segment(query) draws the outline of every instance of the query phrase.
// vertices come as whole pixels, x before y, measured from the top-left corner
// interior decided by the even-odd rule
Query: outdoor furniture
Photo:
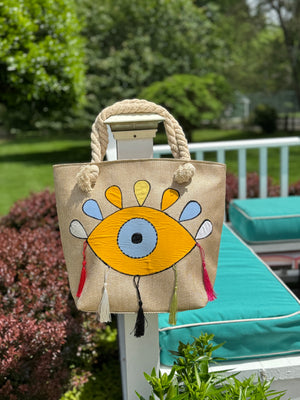
[[[185,311],[186,315],[192,318],[190,322],[185,320],[185,325],[198,326],[199,334],[206,329],[216,327],[222,338],[222,328],[226,326],[227,331],[223,336],[227,343],[221,351],[225,351],[230,360],[220,366],[210,367],[216,369],[231,369],[237,372],[241,372],[241,376],[248,376],[254,373],[259,374],[261,378],[275,378],[272,388],[279,390],[289,389],[289,396],[294,400],[299,400],[300,362],[300,345],[295,337],[299,336],[299,323],[298,316],[300,312],[299,301],[258,257],[225,226],[224,230],[215,289],[218,295],[218,299],[203,309],[196,311]],[[129,398],[136,389],[147,398],[149,391],[149,386],[145,379],[141,379],[144,371],[150,373],[153,366],[157,370],[168,370],[171,366],[166,366],[168,349],[176,348],[178,338],[172,339],[181,329],[167,326],[168,315],[147,314],[148,326],[145,337],[137,339],[130,335],[133,315],[118,315],[118,325],[123,393],[124,399]],[[280,174],[281,196],[288,196],[289,147],[300,145],[300,137],[289,137],[291,138],[245,140],[203,143],[190,143],[189,150],[197,160],[202,160],[205,152],[216,151],[218,162],[226,162],[226,152],[234,150],[238,152],[238,179],[239,183],[238,196],[241,199],[246,197],[247,149],[259,149],[260,197],[267,197],[267,156],[269,148],[279,148],[281,161]],[[259,297],[264,302],[263,313],[255,317],[257,321],[246,320],[235,322],[237,306],[245,294],[240,287],[246,287],[248,282],[253,283],[249,287],[256,290],[262,276],[269,276],[261,294],[269,293],[270,297]],[[107,154],[107,160],[128,157],[129,147],[137,149],[136,154],[140,157],[151,157],[152,145],[143,139],[135,137],[129,141],[130,146],[126,146],[126,140],[115,141],[109,128],[110,137]],[[260,355],[251,352],[251,342],[258,338],[250,332],[247,336],[247,327],[252,323],[259,331],[261,324],[268,338],[267,354],[263,352],[267,341],[256,349]],[[275,340],[272,335],[277,332],[274,348],[278,349],[280,340],[285,339],[286,347],[293,343],[292,353],[279,352],[279,356],[272,352],[272,346]],[[285,314],[276,316],[276,321],[268,317],[267,304],[273,310],[278,308],[277,293],[279,293]],[[154,158],[170,154],[170,148],[166,145],[156,145],[153,150]],[[235,339],[231,330],[239,325],[242,327],[247,346]],[[222,292],[234,277],[237,285],[223,297]],[[254,308],[249,292],[248,302],[244,303],[244,313],[249,314],[249,310]],[[223,252],[227,253],[228,248],[231,258],[222,266]],[[219,309],[223,301],[227,308],[227,316],[220,314]],[[250,272],[244,273],[245,260],[250,267],[256,267]],[[181,317],[185,313],[178,313],[178,325],[182,325]],[[226,243],[230,236],[234,245]],[[291,323],[295,327],[295,332],[289,329]],[[279,292],[273,293],[273,283]],[[159,345],[161,349],[161,360],[159,356]],[[145,386],[137,388],[137,383]],[[213,325],[214,317],[218,322]],[[131,152],[129,158],[135,158]],[[201,321],[197,313],[203,316]],[[233,323],[224,325],[229,320]],[[179,333],[179,340],[184,339]],[[232,348],[237,345],[237,352]],[[236,248],[238,242],[242,247]],[[160,329],[158,333],[158,318]],[[215,309],[215,316],[211,315]],[[272,326],[274,331],[269,332]],[[241,265],[238,261],[244,261]]]
[[[276,255],[276,251],[284,251],[286,256],[284,260],[289,262],[295,269],[299,264],[300,248],[298,240],[290,240],[273,243],[258,243],[248,246],[229,229],[230,223],[224,229],[219,257],[219,264],[215,286],[218,298],[201,310],[178,313],[177,326],[172,327],[167,324],[167,315],[159,315],[159,335],[161,351],[161,372],[168,371],[172,360],[168,351],[176,348],[178,341],[193,340],[193,336],[198,336],[203,332],[213,333],[217,343],[226,342],[216,355],[224,356],[229,360],[218,366],[210,366],[215,370],[229,370],[240,373],[239,377],[248,377],[254,373],[262,379],[275,379],[271,387],[275,390],[289,390],[284,399],[300,400],[300,343],[299,338],[300,306],[297,298],[268,266],[255,253],[259,252],[269,257]],[[289,180],[289,147],[300,145],[300,137],[291,137],[287,138],[278,138],[199,143],[193,143],[188,146],[197,159],[203,159],[206,152],[215,152],[218,162],[226,162],[226,151],[236,151],[238,162],[238,199],[247,199],[247,149],[258,149],[259,165],[259,200],[263,201],[268,196],[268,149],[275,148],[280,149],[280,197],[287,197]],[[169,153],[166,145],[154,146],[154,156],[158,157]],[[298,277],[298,270],[289,269],[284,278],[292,271],[292,278]],[[292,168],[298,167],[291,164]]]
[[[300,399],[299,389],[300,367],[300,301],[285,285],[277,276],[228,226],[224,225],[221,241],[218,270],[215,285],[217,299],[202,309],[182,312],[178,313],[177,326],[169,326],[168,321],[168,314],[159,314],[159,331],[161,371],[168,371],[174,360],[169,350],[177,350],[179,341],[190,342],[202,333],[213,333],[215,343],[225,343],[222,347],[214,352],[214,356],[225,357],[226,361],[214,369],[230,369],[235,371],[242,372],[241,376],[248,376],[255,373],[263,379],[276,378],[272,386],[276,390],[289,390],[288,394],[293,399]]]
[[[229,210],[229,217],[233,228],[246,242],[251,244],[272,243],[276,244],[288,241],[294,241],[300,243],[300,196],[292,196],[288,197],[278,197],[246,199],[235,199],[230,203]]]
[[[232,201],[229,207],[229,214],[231,225],[234,231],[245,240],[262,259],[286,282],[299,281],[300,239],[300,196],[291,196],[289,197],[279,197],[251,199],[236,199]]]
[[[215,355],[231,360],[248,359],[300,353],[300,301],[283,283],[266,264],[225,225],[224,225],[219,256],[218,270],[215,285],[217,299],[209,303],[205,308],[178,313],[177,326],[168,325],[168,314],[159,314],[159,320],[161,359],[162,364],[171,365],[174,359],[169,350],[176,350],[180,339],[182,342],[190,341],[192,337],[198,337],[202,332],[213,333],[217,344],[224,342],[224,346],[217,350]]]

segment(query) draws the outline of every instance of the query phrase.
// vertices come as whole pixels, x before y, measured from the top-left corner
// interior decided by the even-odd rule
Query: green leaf
[[[158,377],[154,369],[150,376],[145,374],[153,389],[152,395],[156,395],[159,399],[164,400],[200,399],[207,400],[263,400],[269,398],[273,400],[279,400],[283,396],[285,392],[276,392],[271,389],[272,381],[262,381],[253,375],[243,380],[238,380],[238,372],[228,376],[228,371],[210,372],[209,367],[209,363],[216,362],[213,352],[221,346],[219,344],[215,345],[212,343],[213,339],[213,335],[202,334],[199,338],[194,338],[194,342],[185,344],[179,341],[178,350],[176,353],[179,357],[175,362],[169,374],[159,372]]]
[[[3,42],[0,46],[0,102],[5,104],[11,117],[18,108],[23,119],[34,120],[37,114],[43,114],[47,110],[65,111],[83,102],[84,90],[84,62],[83,41],[80,34],[80,26],[76,14],[74,0],[22,0],[18,1],[6,0],[0,8],[0,36]]]

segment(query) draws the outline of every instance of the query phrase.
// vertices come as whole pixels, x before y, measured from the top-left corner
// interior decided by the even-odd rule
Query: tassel
[[[199,248],[202,260],[203,274],[203,278],[204,284],[208,299],[208,301],[212,301],[216,299],[216,295],[214,291],[211,283],[209,277],[206,267],[205,258],[205,253],[203,248],[196,242],[196,244],[198,247]]]
[[[137,314],[136,323],[134,329],[134,336],[136,337],[140,337],[144,335],[145,327],[145,318],[143,308],[143,304],[141,298],[140,292],[139,290],[140,276],[136,275],[133,279],[134,284],[137,292],[138,302],[139,308]]]
[[[175,276],[174,290],[171,302],[169,313],[169,324],[172,325],[176,325],[176,316],[178,303],[177,298],[177,284],[178,280],[177,273],[177,268],[175,264],[173,267],[173,268]]]
[[[104,278],[103,291],[102,297],[98,308],[99,322],[104,323],[111,322],[111,315],[110,310],[109,299],[107,289],[107,279],[109,270],[107,267]]]
[[[87,241],[85,241],[83,245],[83,257],[81,274],[77,292],[76,297],[80,297],[85,283],[86,277],[86,253]]]

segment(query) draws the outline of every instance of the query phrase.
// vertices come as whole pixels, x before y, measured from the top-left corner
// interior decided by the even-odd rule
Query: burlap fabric
[[[108,297],[110,312],[115,313],[138,312],[137,292],[141,296],[144,312],[168,312],[175,290],[177,299],[176,307],[179,311],[205,307],[209,297],[205,279],[209,278],[212,286],[215,280],[225,203],[225,165],[211,162],[191,161],[186,141],[179,125],[163,108],[144,101],[126,100],[106,109],[96,119],[92,132],[92,162],[84,164],[63,164],[54,166],[55,189],[61,239],[68,272],[70,287],[78,309],[85,311],[98,311],[104,291]],[[169,142],[175,159],[153,159],[110,161],[102,161],[107,143],[107,137],[103,130],[103,119],[110,115],[134,112],[157,112],[166,117],[171,126],[166,127]],[[82,277],[83,261],[85,265],[86,276]],[[208,277],[203,273],[206,267]]]

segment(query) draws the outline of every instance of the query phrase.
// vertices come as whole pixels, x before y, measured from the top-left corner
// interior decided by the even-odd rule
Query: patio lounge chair
[[[293,399],[299,399],[300,377],[300,301],[277,276],[228,226],[224,225],[221,242],[218,270],[215,285],[217,299],[202,309],[182,312],[178,313],[177,326],[168,325],[168,314],[159,314],[159,337],[161,352],[160,358],[163,370],[172,364],[174,360],[169,350],[176,350],[179,342],[187,342],[203,333],[213,333],[215,342],[225,344],[213,355],[227,358],[226,366],[222,365],[221,369],[233,368],[239,371],[245,370],[248,375],[253,372],[259,372],[262,378],[267,377],[275,377],[276,381],[273,386],[277,389],[289,389],[289,395]]]

